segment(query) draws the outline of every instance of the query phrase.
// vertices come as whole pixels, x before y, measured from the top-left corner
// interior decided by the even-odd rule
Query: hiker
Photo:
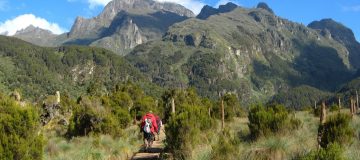
[[[155,137],[155,133],[158,132],[158,127],[156,121],[155,115],[150,111],[147,114],[142,117],[141,125],[141,129],[144,134],[144,138],[145,150],[152,146]]]
[[[158,138],[159,141],[159,136],[162,125],[162,123],[161,118],[157,115],[155,115],[156,121],[158,128],[157,132]]]

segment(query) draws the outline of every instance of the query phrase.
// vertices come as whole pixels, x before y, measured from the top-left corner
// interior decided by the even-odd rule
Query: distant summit
[[[32,26],[34,25],[29,25],[27,28],[17,31],[14,36],[15,37],[22,39],[26,41],[31,42],[37,45],[42,46],[48,46],[52,45],[49,41],[49,39],[52,39],[56,37],[58,35],[53,34],[51,31],[47,30],[38,27]]]
[[[264,2],[260,2],[257,6],[257,8],[263,9],[266,10],[271,13],[274,14],[273,10]]]
[[[308,27],[311,28],[315,29],[321,34],[326,37],[331,38],[337,41],[342,44],[347,48],[348,52],[349,59],[351,63],[351,64],[355,66],[355,68],[360,68],[360,60],[359,62],[360,56],[360,44],[356,39],[352,30],[348,28],[342,24],[333,20],[334,19],[323,19],[319,21],[314,21],[309,24]]]
[[[196,18],[201,19],[206,19],[211,16],[216,14],[229,12],[237,8],[239,6],[231,2],[230,2],[224,5],[220,5],[218,9],[212,7],[207,5],[204,6],[201,11]]]
[[[27,28],[17,31],[15,35],[25,35],[30,33],[34,33],[40,36],[43,35],[47,36],[48,35],[54,35],[51,31],[37,27],[33,26],[34,25],[29,25]]]

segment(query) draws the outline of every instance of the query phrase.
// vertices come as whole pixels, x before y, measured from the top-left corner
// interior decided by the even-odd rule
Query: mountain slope
[[[26,28],[22,30],[16,32],[16,33],[14,36],[14,37],[25,40],[26,41],[31,42],[37,45],[42,46],[51,46],[55,44],[52,44],[52,43],[57,35],[53,34],[51,31],[42,29],[38,27],[33,27],[35,26],[31,25]]]
[[[275,15],[267,5],[261,4],[259,8],[249,9],[238,7],[227,12],[213,14],[205,18],[193,18],[171,26],[162,41],[151,42],[137,47],[126,57],[134,66],[138,68],[157,84],[164,86],[179,87],[192,86],[197,88],[203,96],[217,97],[217,93],[225,91],[236,93],[244,104],[260,100],[266,100],[280,91],[284,91],[300,85],[308,85],[323,90],[333,91],[336,87],[350,79],[357,67],[351,63],[347,55],[348,49],[337,41],[322,35],[316,31],[303,25],[289,21]],[[198,15],[206,15],[205,12]]]
[[[360,68],[360,60],[359,62],[360,56],[360,43],[356,41],[354,34],[351,29],[348,28],[340,23],[337,22],[331,19],[324,19],[319,21],[315,21],[309,24],[308,27],[315,29],[321,34],[326,37],[331,38],[332,38],[342,44],[347,48],[350,62],[355,68]]]
[[[173,3],[162,3],[151,0],[113,0],[107,4],[102,12],[98,16],[88,19],[81,17],[77,17],[69,33],[65,33],[54,38],[43,38],[39,43],[39,39],[27,38],[28,37],[36,37],[36,32],[31,33],[27,33],[27,37],[22,36],[16,36],[22,39],[35,44],[39,44],[43,46],[59,46],[63,44],[71,44],[95,46],[108,49],[118,54],[123,55],[127,54],[129,50],[136,46],[136,45],[144,43],[150,40],[161,39],[162,35],[167,31],[168,27],[175,23],[180,22],[190,17],[194,17],[194,15],[191,11],[180,5]]]
[[[78,96],[83,93],[92,86],[97,86],[98,92],[102,93],[116,84],[124,81],[131,80],[137,82],[141,81],[145,82],[138,70],[134,68],[121,57],[114,54],[106,50],[97,48],[89,47],[71,46],[52,48],[46,48],[38,47],[15,38],[0,36],[0,90],[7,92],[17,89],[21,91],[26,97],[33,98],[41,98],[42,95],[53,94],[58,90],[63,93],[67,93],[73,96]]]

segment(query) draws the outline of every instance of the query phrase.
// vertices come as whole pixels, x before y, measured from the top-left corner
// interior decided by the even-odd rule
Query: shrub
[[[340,107],[338,105],[334,104],[332,104],[329,108],[330,112],[339,111],[340,109]]]
[[[291,129],[296,129],[301,125],[301,121],[298,120],[294,118],[290,118],[288,112],[283,105],[273,105],[265,107],[261,105],[257,105],[250,108],[249,114],[248,116],[249,120],[249,124],[248,125],[250,130],[251,136],[251,137],[256,138],[260,137],[261,136],[267,136],[276,133],[285,131]]]
[[[42,159],[43,149],[43,138],[41,134],[39,134],[39,117],[36,111],[33,106],[27,106],[23,107],[13,100],[0,94],[0,159]]]
[[[350,126],[351,117],[349,115],[342,113],[338,113],[338,114],[331,116],[329,116],[325,124],[321,125],[318,130],[322,130],[323,134],[321,138],[321,143],[320,145],[324,148],[326,148],[329,144],[333,143],[337,143],[341,145],[347,144],[351,141],[354,134],[354,131]]]
[[[228,160],[235,159],[233,160],[239,159],[239,154],[237,146],[237,142],[236,139],[232,138],[228,129],[226,127],[222,134],[220,134],[219,139],[219,140],[216,144],[212,146],[211,158],[209,159],[224,159]]]
[[[67,135],[71,137],[76,136],[83,136],[89,134],[107,134],[115,136],[118,136],[123,128],[127,127],[131,120],[129,112],[125,109],[120,106],[109,106],[98,101],[97,97],[83,97],[79,100],[79,104],[74,108],[73,113],[72,119],[71,117]],[[103,97],[102,101],[107,101]]]
[[[189,89],[185,91],[178,91],[176,95],[176,114],[171,114],[166,127],[166,140],[167,148],[173,153],[175,157],[181,159],[185,159],[189,158],[194,147],[199,144],[204,143],[200,137],[206,136],[207,132],[210,128],[213,129],[217,129],[214,121],[208,114],[208,106],[204,105],[194,90]]]
[[[343,150],[340,145],[336,143],[331,143],[333,144],[329,144],[326,148],[322,148],[316,151],[313,151],[307,154],[302,157],[296,159],[305,160],[342,160],[346,159],[343,156]]]
[[[233,120],[234,117],[239,117],[244,115],[245,113],[244,109],[240,106],[240,103],[236,95],[232,94],[226,94],[223,96],[224,104],[224,111],[225,121],[229,121]],[[220,101],[215,105],[214,110],[215,117],[220,119],[221,117],[221,101]]]

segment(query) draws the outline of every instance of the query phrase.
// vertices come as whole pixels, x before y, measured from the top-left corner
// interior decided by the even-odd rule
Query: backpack
[[[145,120],[145,124],[143,128],[144,132],[147,133],[151,133],[151,125],[152,127],[151,119],[150,118],[146,118]]]

